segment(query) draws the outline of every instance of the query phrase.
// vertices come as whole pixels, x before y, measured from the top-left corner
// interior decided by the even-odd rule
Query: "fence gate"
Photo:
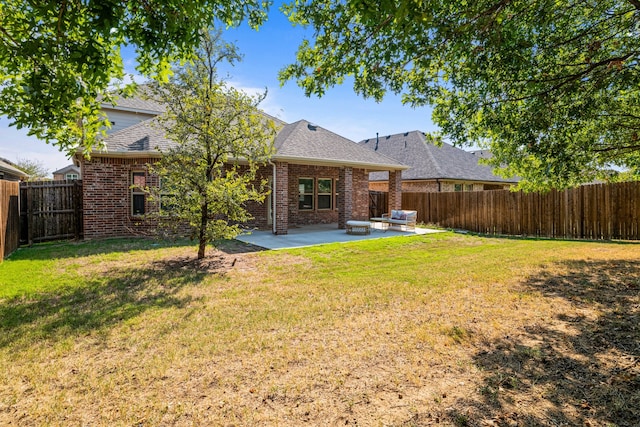
[[[83,234],[82,184],[80,180],[28,182],[20,184],[20,222],[21,226],[20,239],[21,244],[30,244],[49,240],[72,239],[81,239]]]
[[[4,180],[0,180],[0,263],[7,256],[19,247],[19,237],[20,233],[19,226],[19,208],[18,204],[19,194],[19,183]]]
[[[388,193],[384,192],[370,191],[369,194],[370,203],[369,204],[369,217],[372,218],[376,217],[380,217],[387,212],[388,202]]]

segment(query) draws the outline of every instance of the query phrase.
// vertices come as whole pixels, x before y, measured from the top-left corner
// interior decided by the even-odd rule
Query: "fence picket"
[[[547,193],[515,193],[500,190],[475,192],[429,193],[403,193],[402,202],[403,209],[418,210],[418,222],[432,223],[447,228],[459,228],[486,234],[502,234],[558,238],[640,240],[640,181],[627,183],[599,184],[588,185],[562,191],[551,191]]]

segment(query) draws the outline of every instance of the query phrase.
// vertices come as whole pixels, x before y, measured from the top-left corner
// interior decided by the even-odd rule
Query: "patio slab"
[[[318,245],[337,242],[347,242],[372,239],[377,239],[402,236],[413,236],[441,232],[441,230],[418,228],[413,231],[402,231],[398,228],[390,228],[386,231],[381,230],[381,224],[372,222],[371,233],[367,235],[355,235],[347,234],[346,230],[338,229],[337,223],[332,224],[323,224],[290,228],[287,235],[276,235],[269,231],[254,231],[250,233],[240,235],[236,239],[242,242],[274,250],[302,247]]]

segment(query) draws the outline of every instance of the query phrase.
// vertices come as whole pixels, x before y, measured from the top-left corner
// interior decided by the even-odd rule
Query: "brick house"
[[[72,164],[60,169],[53,172],[53,180],[77,180],[81,179],[81,174],[80,167],[74,164]]]
[[[358,144],[370,150],[387,156],[411,167],[403,175],[401,189],[405,192],[436,192],[477,191],[507,189],[518,182],[517,178],[505,179],[494,174],[491,167],[477,163],[479,159],[484,156],[465,151],[446,143],[439,147],[428,141],[424,133],[419,131],[408,132],[363,140]],[[369,188],[373,191],[388,191],[388,174],[384,172],[375,172],[370,175]]]
[[[401,200],[400,185],[402,173],[407,167],[393,159],[367,149],[350,140],[304,120],[289,124],[271,117],[281,127],[274,141],[275,151],[269,164],[259,168],[259,179],[268,179],[272,193],[263,204],[253,203],[246,206],[255,219],[248,226],[271,231],[276,234],[287,234],[289,227],[322,223],[337,223],[338,228],[345,228],[345,222],[351,219],[363,220],[369,217],[369,172],[385,171],[392,181],[388,209],[399,209]],[[112,127],[105,141],[105,150],[92,152],[90,160],[78,155],[74,161],[81,167],[83,182],[84,238],[134,235],[150,231],[157,225],[143,216],[155,208],[144,193],[132,188],[133,184],[158,186],[158,178],[148,173],[147,166],[160,158],[160,151],[169,147],[171,143],[157,126],[153,126],[154,116],[162,113],[160,105],[127,99],[126,110],[116,110],[117,116],[105,109],[109,120],[131,124],[125,128]]]

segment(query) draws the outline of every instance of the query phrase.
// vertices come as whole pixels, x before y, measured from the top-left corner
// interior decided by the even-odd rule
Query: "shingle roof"
[[[147,84],[137,85],[137,93],[130,97],[121,96],[117,98],[115,106],[108,103],[103,103],[101,107],[108,109],[142,112],[151,113],[156,113],[160,114],[166,110],[165,105],[144,96],[144,94],[148,92]]]
[[[517,179],[505,179],[493,174],[491,167],[484,165],[478,164],[479,157],[446,143],[439,147],[429,142],[423,132],[417,131],[403,133],[364,140],[358,144],[371,150],[395,159],[399,162],[412,166],[409,170],[403,172],[403,179],[412,180],[444,179],[491,182],[517,182]],[[370,176],[370,180],[388,180],[386,173],[375,173]]]
[[[380,168],[384,170],[399,170],[406,169],[405,165],[389,157],[366,149],[354,142],[335,133],[304,120],[300,120],[284,127],[277,136],[275,142],[276,154],[272,157],[276,160],[293,162],[353,166],[359,166],[370,169]]]
[[[0,159],[0,172],[4,172],[4,173],[12,175],[22,179],[26,179],[30,176],[23,171],[13,166],[13,164],[8,161],[5,161],[5,159]]]
[[[78,166],[71,164],[72,165],[68,165],[60,169],[53,172],[52,173],[53,175],[58,174],[63,174],[70,171],[76,172],[80,172],[80,168]]]
[[[358,167],[375,170],[398,170],[407,169],[404,165],[386,156],[370,151],[354,142],[318,126],[313,125],[304,119],[294,123],[283,126],[278,133],[274,142],[276,152],[272,159],[291,163],[329,165],[340,165]],[[167,139],[156,117],[139,123],[111,134],[104,140],[105,148],[100,154],[110,154],[116,156],[132,156],[137,155],[155,156],[159,155],[159,151],[165,151],[172,146],[173,142]]]
[[[144,153],[154,155],[159,155],[161,151],[165,151],[173,145],[173,142],[167,139],[163,130],[157,118],[152,118],[118,131],[111,134],[104,140],[105,150],[99,153],[121,154],[125,154]]]

